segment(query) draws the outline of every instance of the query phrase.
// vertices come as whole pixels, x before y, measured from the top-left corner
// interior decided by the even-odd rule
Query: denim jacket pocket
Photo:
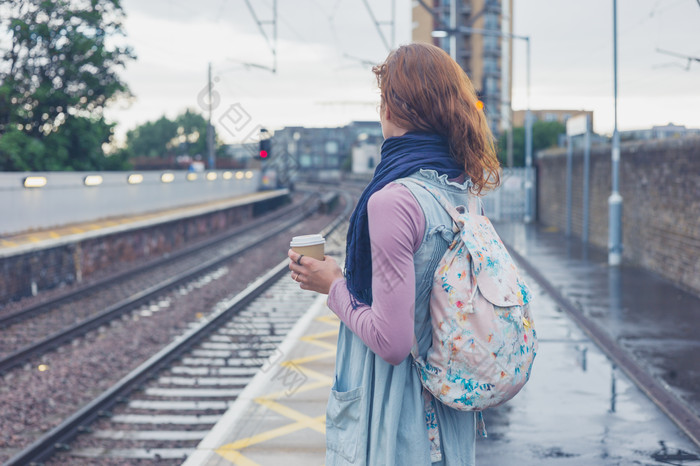
[[[328,449],[337,453],[349,462],[355,462],[358,452],[358,443],[363,430],[366,426],[359,420],[364,417],[363,412],[364,408],[363,403],[364,387],[361,386],[343,393],[332,389],[328,403],[326,417],[326,441]]]

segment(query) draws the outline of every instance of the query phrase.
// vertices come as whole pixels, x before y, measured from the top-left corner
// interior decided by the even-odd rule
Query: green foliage
[[[0,73],[0,170],[82,170],[97,169],[115,164],[116,159],[106,161],[101,145],[111,137],[113,127],[104,122],[102,115],[103,108],[110,100],[128,94],[128,88],[120,79],[116,72],[127,60],[135,58],[129,46],[121,45],[123,11],[119,0],[23,0],[14,2],[3,2],[0,29],[8,44],[3,49]]]
[[[533,125],[533,156],[540,150],[557,146],[559,135],[566,133],[566,126],[558,122],[552,122],[536,121]],[[513,151],[514,167],[525,166],[525,131],[523,127],[513,127]],[[507,134],[504,132],[500,137],[498,143],[498,158],[505,167],[507,164]]]
[[[10,130],[4,133],[0,139],[0,166],[3,170],[22,171],[27,171],[32,170],[32,161],[43,158],[45,153],[45,145],[40,139],[30,136],[23,132],[15,128],[10,128]]]
[[[188,110],[171,120],[163,116],[156,121],[144,123],[136,128],[127,132],[127,146],[124,152],[133,157],[163,157],[167,155],[187,155],[194,156],[199,154],[205,157],[207,149],[206,136],[207,120],[200,114]]]
[[[0,165],[4,170],[15,171],[76,171],[99,170],[122,170],[130,168],[124,156],[116,155],[106,157],[101,146],[108,142],[112,134],[113,125],[105,122],[103,118],[69,117],[62,125],[45,137],[35,137],[13,128],[0,138]]]

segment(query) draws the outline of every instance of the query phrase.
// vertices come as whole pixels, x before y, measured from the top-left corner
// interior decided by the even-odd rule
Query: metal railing
[[[524,221],[527,210],[527,194],[526,190],[527,174],[527,170],[524,166],[520,168],[504,168],[501,177],[501,185],[498,189],[488,192],[482,199],[486,215],[493,221]],[[534,183],[534,179],[530,182]]]

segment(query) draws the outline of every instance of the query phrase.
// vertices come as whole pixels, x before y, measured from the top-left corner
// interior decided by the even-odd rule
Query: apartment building
[[[412,40],[431,43],[442,48],[449,53],[467,73],[484,105],[486,116],[490,127],[496,136],[511,126],[512,64],[512,39],[504,38],[504,34],[512,34],[513,26],[512,18],[513,0],[415,0],[413,4],[412,16],[413,20]]]

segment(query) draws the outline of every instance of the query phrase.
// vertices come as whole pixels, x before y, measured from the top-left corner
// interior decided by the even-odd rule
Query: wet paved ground
[[[618,269],[607,267],[607,256],[596,250],[585,251],[576,240],[568,241],[559,233],[521,224],[501,224],[496,227],[504,240],[521,254],[588,317],[615,339],[621,347],[627,350],[655,376],[662,380],[674,394],[693,410],[696,416],[700,416],[700,298],[676,287],[664,279],[643,269],[624,265]]]
[[[614,368],[611,362],[535,280],[522,272],[532,289],[534,318],[540,344],[531,380],[514,400],[485,414],[488,437],[477,439],[477,465],[482,466],[546,466],[673,465],[700,466],[700,450],[620,369]],[[683,317],[691,327],[690,311],[700,300],[640,270],[625,268],[618,274],[609,273],[603,256],[582,262],[574,256],[582,251],[559,249],[559,236],[522,227],[498,225],[499,232],[540,270],[590,317],[619,339],[622,346],[640,358],[646,357],[638,348],[652,348],[656,359],[647,359],[651,372],[664,376],[669,370],[686,371],[676,376],[673,391],[685,394],[686,401],[696,400],[700,388],[692,389],[697,372],[692,342],[693,328],[678,328],[666,321],[654,325],[655,316],[671,315],[675,319]],[[281,406],[265,402],[265,390],[254,391],[253,410],[242,409],[216,427],[198,447],[198,453],[188,461],[187,465],[268,464],[304,465],[324,463],[325,440],[322,420],[332,378],[336,331],[337,319],[326,309],[289,353],[309,384],[276,400]],[[663,351],[674,332],[677,352]],[[266,390],[274,392],[280,388],[266,382]],[[657,293],[663,293],[668,297],[660,301]],[[679,361],[672,360],[676,354],[682,354]]]
[[[540,346],[531,381],[517,398],[503,406],[487,413],[488,438],[478,440],[477,463],[489,465],[586,465],[669,464],[700,465],[700,449],[687,437],[593,344],[532,278],[528,278],[534,295],[534,313]],[[582,312],[617,340],[619,344],[697,413],[700,406],[700,339],[700,299],[643,270],[627,267],[612,272],[606,265],[607,258],[600,253],[586,252],[565,241],[561,235],[522,225],[496,225],[504,239],[539,270],[559,290],[577,305]]]
[[[504,406],[487,411],[485,415],[488,437],[477,440],[477,464],[491,466],[530,465],[652,465],[665,464],[655,460],[652,455],[660,453],[662,441],[670,453],[676,453],[678,449],[696,455],[700,450],[620,371],[614,368],[608,359],[559,308],[533,279],[524,275],[533,293],[535,323],[539,340],[539,350],[535,362],[531,379],[520,394]],[[674,461],[669,464],[700,465],[699,461]]]

